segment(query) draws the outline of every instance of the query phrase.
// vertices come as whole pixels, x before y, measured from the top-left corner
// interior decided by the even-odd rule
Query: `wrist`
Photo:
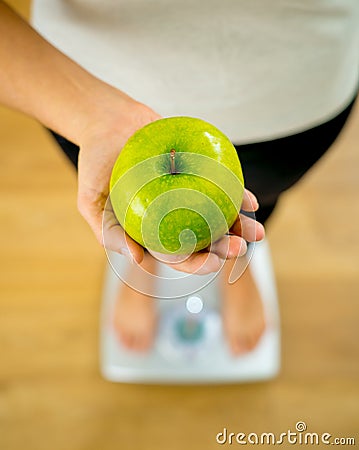
[[[62,84],[64,88],[57,91],[62,99],[60,98],[52,103],[49,108],[40,113],[39,119],[47,126],[65,137],[72,142],[80,146],[83,144],[84,137],[93,127],[98,126],[107,122],[111,119],[111,110],[118,109],[123,109],[125,102],[131,100],[125,94],[93,76],[80,67],[74,64],[73,70],[69,72],[62,74]],[[55,107],[59,104],[59,108]]]
[[[105,139],[110,141],[116,140],[118,146],[122,147],[130,136],[138,129],[150,122],[161,117],[150,108],[132,98],[123,92],[99,80],[96,83],[90,91],[90,95],[85,98],[82,104],[78,126],[75,138],[78,145],[82,148],[87,148],[91,141],[101,139]]]

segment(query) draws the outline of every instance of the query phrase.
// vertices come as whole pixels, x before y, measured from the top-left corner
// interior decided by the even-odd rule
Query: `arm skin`
[[[0,0],[0,103],[29,115],[74,143],[80,146],[78,174],[78,209],[92,229],[99,242],[103,245],[102,219],[109,190],[109,181],[113,165],[121,149],[131,135],[138,129],[150,122],[161,118],[158,114],[147,106],[133,99],[121,91],[107,84],[93,76],[45,40],[25,21],[8,6]],[[263,239],[265,229],[257,222],[238,219],[232,230],[235,235],[227,237],[213,245],[211,251],[194,254],[185,262],[178,264],[178,270],[192,272],[202,265],[202,273],[215,271],[221,266],[221,259],[232,258],[243,254],[245,245],[244,240],[253,241]],[[143,248],[133,241],[123,230],[112,216],[106,213],[104,224],[107,248],[127,255],[139,263],[143,260]],[[254,195],[247,191],[242,208],[251,211],[256,210],[258,206]]]
[[[113,95],[117,101],[127,103],[135,102],[123,93],[113,88],[94,77],[44,39],[26,22],[1,0],[0,2],[0,28],[1,32],[0,47],[0,102],[5,105],[18,110],[35,118],[43,124],[57,132],[79,146],[81,142],[81,135],[91,120],[95,120],[97,115],[105,105],[106,100]]]

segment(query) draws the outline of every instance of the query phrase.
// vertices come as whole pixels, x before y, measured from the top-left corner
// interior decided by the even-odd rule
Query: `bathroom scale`
[[[269,245],[266,239],[261,242],[249,245],[247,255],[238,259],[237,271],[232,277],[238,276],[249,263],[262,298],[267,323],[266,328],[256,347],[248,353],[238,356],[232,356],[223,334],[220,312],[220,300],[218,274],[200,275],[190,275],[175,270],[161,263],[156,282],[155,300],[159,318],[156,337],[151,349],[146,353],[139,353],[126,349],[119,340],[113,326],[113,315],[116,295],[121,283],[126,282],[126,272],[130,263],[121,255],[109,251],[103,291],[100,331],[100,370],[105,379],[113,382],[155,384],[239,383],[266,380],[275,377],[280,369],[280,330],[279,311],[275,281],[271,260]]]

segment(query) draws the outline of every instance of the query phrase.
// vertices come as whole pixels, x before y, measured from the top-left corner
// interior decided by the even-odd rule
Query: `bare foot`
[[[114,315],[114,326],[120,341],[128,349],[141,352],[149,350],[153,342],[155,335],[157,321],[157,317],[154,298],[146,294],[153,294],[154,282],[154,277],[150,274],[155,274],[156,266],[156,261],[147,253],[141,266],[149,273],[144,272],[136,263],[130,265],[128,274],[126,280],[129,285],[135,280],[136,287],[144,293],[141,293],[133,289],[126,284],[121,282],[116,303]]]
[[[221,273],[222,311],[223,329],[232,353],[236,356],[250,351],[255,348],[265,328],[265,322],[263,306],[257,287],[251,273],[249,265],[240,277],[232,284],[228,283],[235,260],[230,260],[225,263]]]

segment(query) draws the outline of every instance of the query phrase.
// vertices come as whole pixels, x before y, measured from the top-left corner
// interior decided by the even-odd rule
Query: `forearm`
[[[59,51],[44,39],[28,24],[0,0],[0,103],[18,110],[35,118],[48,127],[56,131],[75,143],[79,144],[81,134],[88,124],[90,114],[96,114],[96,110],[105,102],[108,95],[113,95],[112,88],[94,77],[69,58]],[[119,91],[113,89],[115,96],[119,96]]]

